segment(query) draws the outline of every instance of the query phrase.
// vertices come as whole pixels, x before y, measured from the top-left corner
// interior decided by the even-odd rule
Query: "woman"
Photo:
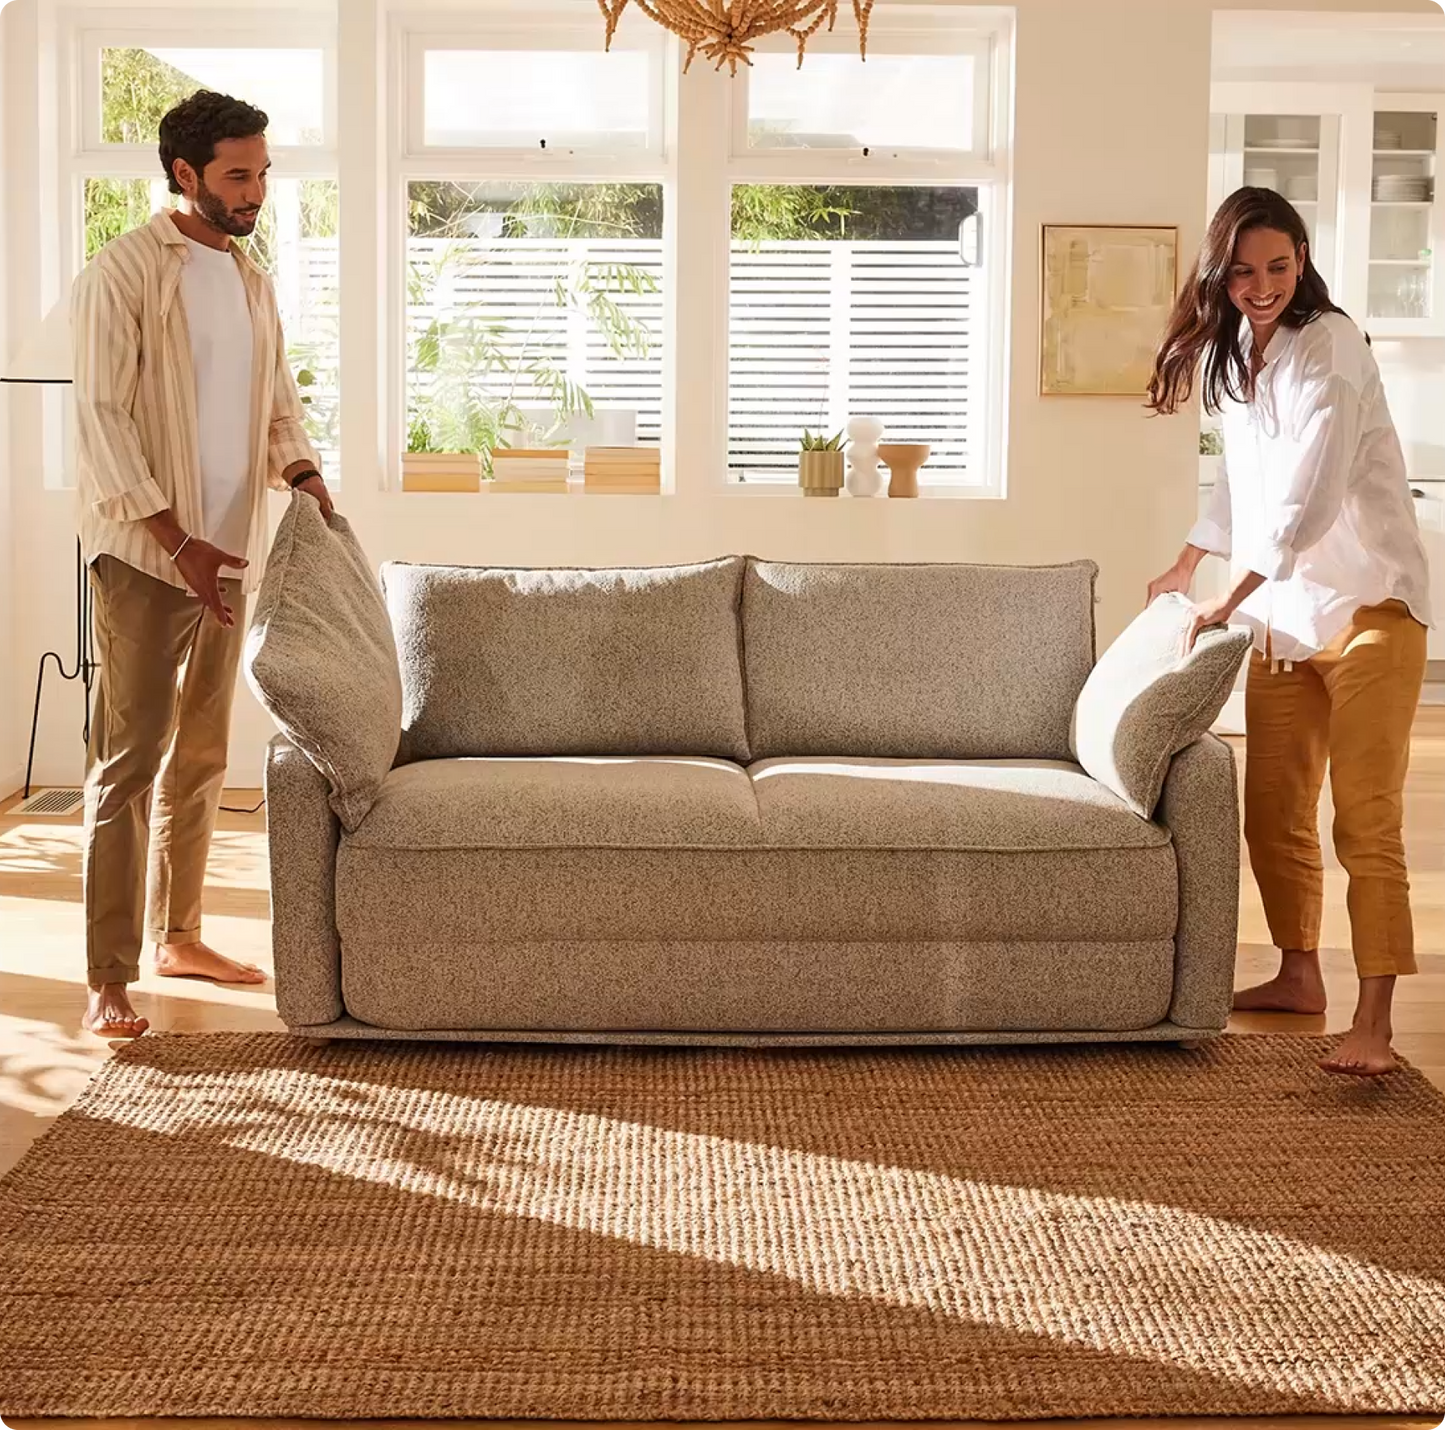
[[[1172,568],[1150,585],[1148,597],[1187,590],[1205,554],[1233,557],[1233,586],[1222,600],[1195,604],[1188,644],[1207,626],[1241,620],[1255,632],[1246,693],[1245,833],[1272,937],[1281,952],[1280,971],[1270,982],[1235,993],[1234,1007],[1320,1014],[1327,1004],[1318,951],[1323,895],[1317,804],[1328,761],[1335,808],[1334,843],[1349,878],[1348,905],[1360,992],[1352,1029],[1321,1067],[1330,1072],[1374,1077],[1393,1068],[1391,1007],[1396,977],[1417,971],[1401,823],[1410,734],[1425,669],[1428,572],[1399,443],[1366,338],[1331,299],[1310,258],[1305,227],[1294,207],[1269,189],[1242,188],[1215,215],[1156,358],[1149,406],[1173,414],[1189,399],[1198,372],[1207,411],[1222,412],[1225,456],[1211,505]]]

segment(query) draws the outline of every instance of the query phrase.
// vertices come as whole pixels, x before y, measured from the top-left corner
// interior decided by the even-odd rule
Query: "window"
[[[1000,38],[941,21],[927,28],[889,28],[875,20],[866,63],[841,28],[798,66],[791,48],[759,53],[735,89],[732,134],[728,319],[728,476],[736,483],[794,483],[802,431],[835,433],[855,416],[875,416],[885,425],[885,440],[928,443],[932,451],[920,480],[936,488],[994,492],[1000,485],[1005,236],[1005,100]]]
[[[72,36],[77,81],[79,130],[62,148],[72,154],[67,181],[75,206],[69,246],[78,264],[89,260],[102,246],[176,203],[159,165],[156,149],[160,119],[172,106],[202,87],[239,95],[266,112],[273,165],[267,207],[245,248],[273,279],[286,335],[288,358],[302,391],[308,429],[331,483],[339,479],[339,203],[332,114],[333,54],[329,36],[279,21],[261,31],[138,25],[134,31],[76,28]]]
[[[589,442],[608,445],[657,444],[660,435],[662,383],[662,190],[660,185],[421,181],[408,188],[406,451],[477,451],[487,469],[494,446],[568,445],[577,452]]]
[[[408,82],[398,175],[405,208],[405,251],[396,309],[404,339],[395,398],[393,452],[476,452],[489,474],[492,449],[507,446],[554,446],[579,462],[587,445],[659,445],[664,427],[665,319],[663,100],[665,47],[660,30],[644,21],[619,33],[611,53],[603,53],[601,26],[573,18],[510,31],[479,19],[468,30],[397,29]]]
[[[322,49],[102,46],[99,50],[100,139],[103,144],[152,145],[157,141],[160,120],[172,105],[199,88],[242,96],[269,115],[268,140],[277,145],[318,145],[324,142],[325,54]]]
[[[424,52],[424,142],[427,146],[538,149],[640,149],[648,146],[653,107],[650,103],[651,55],[645,50],[620,50],[615,54],[514,50],[428,50]]]
[[[855,53],[811,53],[801,69],[790,54],[764,53],[756,57],[747,77],[747,143],[750,150],[802,148],[972,152],[986,128],[987,114],[976,115],[977,100],[987,95],[987,85],[980,86],[974,54],[873,54],[865,61]]]
[[[729,344],[729,467],[738,481],[795,480],[800,431],[840,431],[852,415],[876,416],[896,440],[928,442],[932,449],[926,470],[932,481],[963,485],[976,481],[977,465],[969,435],[984,304],[978,270],[961,262],[960,241],[978,210],[978,188],[744,185],[733,188]]]

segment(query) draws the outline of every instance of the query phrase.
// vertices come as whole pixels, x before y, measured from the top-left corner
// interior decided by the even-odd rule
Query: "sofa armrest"
[[[1179,913],[1176,937],[1175,982],[1169,1018],[1180,1027],[1222,1030],[1229,1016],[1237,951],[1240,869],[1240,844],[1237,773],[1233,751],[1214,735],[1206,735],[1181,751],[1170,764],[1156,817],[1172,834],[1179,871]]]
[[[339,938],[335,916],[335,881],[340,822],[330,806],[328,781],[287,737],[279,734],[270,742],[265,773],[272,921],[272,939],[278,1013],[290,1027],[327,1024],[343,1016]]]

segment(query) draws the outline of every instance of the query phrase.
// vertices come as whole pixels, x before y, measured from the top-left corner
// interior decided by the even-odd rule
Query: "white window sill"
[[[874,497],[858,498],[843,490],[834,498],[805,498],[801,486],[785,482],[752,482],[748,483],[728,482],[723,490],[729,495],[746,497],[761,496],[776,498],[807,500],[814,503],[837,502],[902,502],[920,500],[1003,500],[1004,494],[991,488],[959,484],[922,484],[917,498],[889,498],[886,487]]]

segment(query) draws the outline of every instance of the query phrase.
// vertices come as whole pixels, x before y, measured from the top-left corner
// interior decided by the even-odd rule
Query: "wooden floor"
[[[2,1174],[69,1104],[111,1052],[110,1045],[79,1030],[85,987],[81,902],[79,819],[18,818],[7,813],[18,801],[0,803],[0,1150]],[[1426,707],[1417,721],[1407,796],[1406,832],[1421,975],[1400,981],[1396,1004],[1397,1049],[1445,1089],[1445,707]],[[222,814],[213,848],[207,891],[207,938],[222,951],[269,967],[264,815]],[[133,999],[156,1031],[281,1030],[270,987],[223,989],[187,980],[160,980],[145,972]],[[1342,870],[1327,854],[1327,904],[1323,938],[1330,1007],[1325,1016],[1245,1015],[1232,1019],[1231,1032],[1288,1031],[1313,1034],[1340,1031],[1349,1025],[1355,990]],[[1343,1417],[1109,1422],[1124,1430],[1149,1430],[1151,1423],[1177,1430],[1208,1424],[1242,1430],[1257,1423],[1278,1430],[1308,1426],[1323,1430],[1445,1425],[1440,1416],[1380,1418]],[[1237,983],[1255,982],[1276,967],[1256,892],[1246,869],[1243,879]],[[87,1430],[160,1425],[158,1421],[84,1421]],[[250,806],[260,799],[257,791],[227,791],[227,805]],[[166,1430],[192,1430],[201,1423],[230,1428],[231,1422],[171,1421]],[[68,1421],[11,1421],[10,1426],[57,1427]],[[236,1421],[250,1430],[301,1422]],[[386,1421],[377,1425],[396,1430],[412,1422]],[[1053,1421],[1054,1430],[1091,1422]]]

